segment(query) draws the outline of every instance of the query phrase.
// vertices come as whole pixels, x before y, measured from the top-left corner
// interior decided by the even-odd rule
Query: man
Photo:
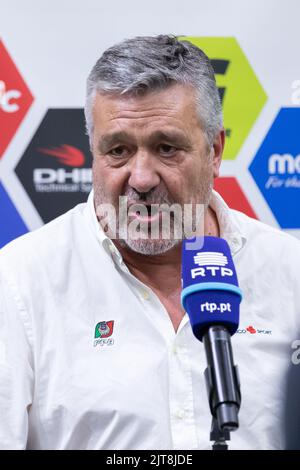
[[[218,176],[224,141],[220,101],[211,65],[204,53],[190,43],[166,36],[129,39],[105,51],[88,77],[86,118],[93,157],[93,190],[86,204],[80,205],[42,228],[11,243],[0,252],[1,373],[0,390],[0,443],[2,448],[55,449],[209,449],[210,414],[203,375],[206,363],[203,345],[193,337],[189,321],[180,303],[181,281],[181,244],[178,232],[183,228],[183,237],[188,235],[176,214],[171,217],[169,238],[164,237],[160,224],[165,209],[159,208],[152,212],[152,206],[177,204],[183,210],[187,204],[204,207],[204,234],[224,237],[230,245],[244,297],[241,308],[240,331],[233,338],[235,361],[239,366],[242,388],[242,401],[239,430],[231,435],[230,449],[284,449],[282,406],[285,393],[285,375],[291,362],[292,342],[300,329],[298,267],[300,263],[299,241],[229,209],[219,195],[212,191],[213,179]],[[120,196],[124,197],[129,216],[124,227],[120,220]],[[194,212],[190,217],[191,227],[197,231],[200,227]],[[151,237],[150,226],[156,228],[156,237]],[[138,226],[135,233],[128,228]]]

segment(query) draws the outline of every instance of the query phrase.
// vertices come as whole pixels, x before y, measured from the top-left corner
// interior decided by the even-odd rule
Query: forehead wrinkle
[[[163,118],[168,118],[168,117],[180,120],[182,113],[186,111],[192,116],[196,113],[194,101],[187,100],[183,103],[173,99],[164,104],[163,100],[157,103],[141,103],[137,100],[130,101],[129,99],[123,100],[110,98],[99,105],[99,109],[102,115],[106,113],[109,121],[132,119]]]
[[[133,119],[139,121],[147,119],[156,118],[158,119],[171,118],[175,119],[178,118],[178,110],[167,108],[157,107],[157,109],[142,110],[138,109],[114,110],[111,111],[111,116],[109,117],[109,121],[124,120],[131,120]]]
[[[129,139],[136,144],[138,140],[144,141],[152,131],[165,130],[167,134],[173,130],[185,137],[185,140],[193,141],[192,136],[195,127],[197,131],[201,129],[195,105],[194,95],[190,93],[182,93],[184,90],[181,86],[179,90],[179,95],[171,96],[164,93],[153,93],[149,94],[147,100],[143,98],[99,95],[99,93],[96,98],[94,107],[95,125],[95,137],[115,132],[124,132],[128,134],[119,136],[124,141]]]
[[[197,107],[195,105],[195,95],[193,91],[181,85],[174,85],[165,90],[157,92],[153,92],[141,97],[123,96],[118,95],[114,96],[109,96],[97,93],[93,109],[95,120],[99,119],[99,124],[112,123],[120,122],[120,125],[127,120],[131,122],[135,120],[137,125],[151,119],[159,120],[170,119],[182,124],[182,114],[189,116],[189,120],[194,122],[198,121]]]
[[[104,134],[115,134],[125,138],[131,135],[135,131],[151,129],[153,134],[163,130],[165,134],[175,135],[176,134],[180,135],[186,134],[186,130],[184,127],[184,122],[181,115],[161,115],[163,114],[148,115],[140,116],[141,112],[137,110],[138,116],[118,115],[109,117],[106,122],[102,122],[99,126],[100,130],[102,127]]]

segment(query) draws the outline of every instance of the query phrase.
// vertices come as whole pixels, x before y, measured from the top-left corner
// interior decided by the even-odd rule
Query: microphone
[[[229,246],[224,239],[210,236],[206,236],[202,238],[196,238],[197,249],[191,249],[195,242],[189,240],[183,240],[182,247],[182,285],[181,302],[183,307],[189,316],[193,332],[198,340],[203,341],[207,360],[207,367],[205,375],[210,408],[213,417],[217,422],[220,432],[228,433],[238,428],[238,413],[241,401],[240,385],[237,367],[234,363],[230,336],[236,332],[239,322],[239,306],[242,296]]]

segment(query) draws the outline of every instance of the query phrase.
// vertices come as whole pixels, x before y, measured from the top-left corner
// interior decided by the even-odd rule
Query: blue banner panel
[[[1,183],[0,184],[0,248],[2,247],[12,240],[28,232],[28,229],[21,218]]]
[[[292,108],[281,108],[263,142],[249,168],[252,175],[282,229],[300,229],[300,223],[300,141],[299,137],[300,127],[300,107],[294,107]]]

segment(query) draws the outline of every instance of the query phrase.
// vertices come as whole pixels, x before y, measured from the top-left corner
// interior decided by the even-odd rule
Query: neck
[[[142,282],[153,290],[167,311],[176,333],[185,313],[180,301],[181,285],[181,244],[160,255],[150,256],[142,255],[127,248],[121,247],[119,243],[116,243],[123,257],[124,261],[133,275]],[[219,236],[219,228],[216,215],[209,207],[205,216],[204,235]]]

